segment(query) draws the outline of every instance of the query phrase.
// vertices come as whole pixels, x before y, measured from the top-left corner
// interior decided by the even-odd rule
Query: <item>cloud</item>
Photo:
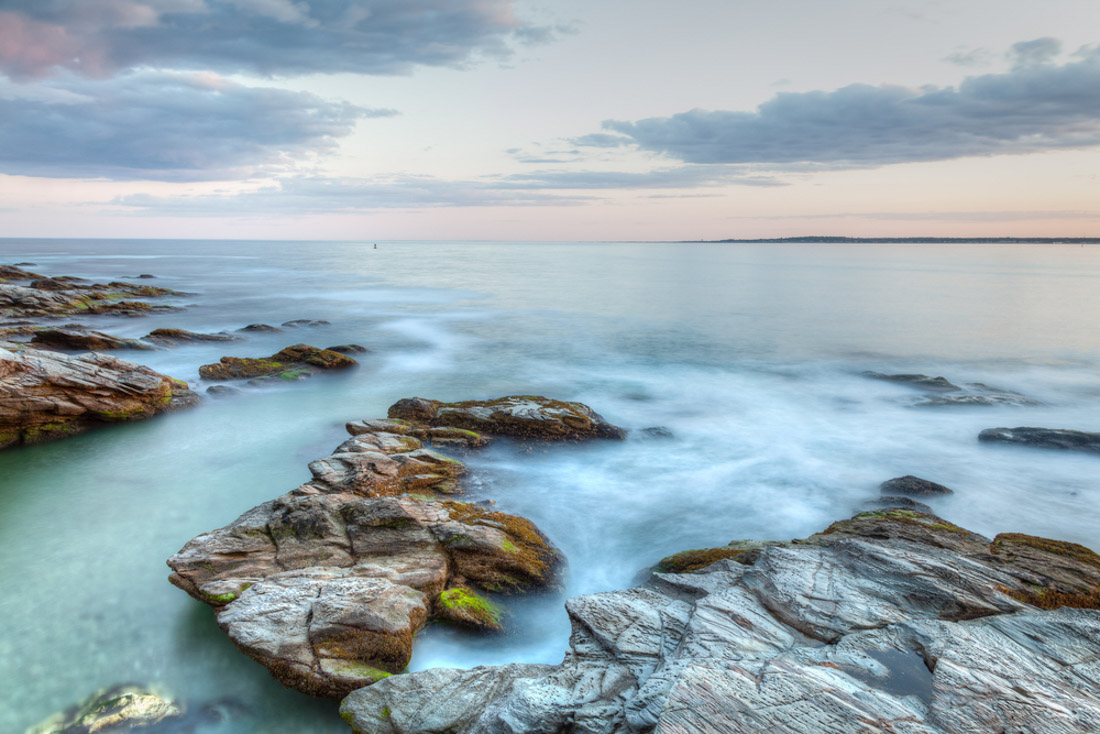
[[[675,189],[728,185],[761,186],[766,187],[787,185],[771,177],[755,175],[740,167],[726,166],[681,166],[642,172],[603,171],[544,171],[501,176],[496,178],[500,187],[513,189],[572,190],[594,189],[598,190]]]
[[[1014,68],[1022,68],[1046,64],[1054,60],[1062,51],[1062,44],[1057,38],[1043,37],[1034,40],[1014,43],[1008,54],[1009,59],[1013,62]]]
[[[101,78],[135,67],[202,69],[270,75],[347,72],[378,74],[408,73],[414,66],[461,66],[477,54],[504,57],[510,53],[509,42],[543,43],[572,30],[571,25],[531,26],[516,19],[512,7],[515,0],[6,0],[0,8],[0,71],[17,80],[41,78],[66,69],[83,76]]]
[[[282,178],[277,184],[241,193],[169,197],[135,194],[115,198],[110,204],[137,213],[161,216],[292,216],[318,214],[351,213],[387,209],[411,209],[453,207],[573,205],[582,203],[591,197],[570,195],[548,194],[520,187],[502,188],[490,181],[452,181],[424,176],[399,176],[366,178],[331,178],[320,176],[294,176]]]
[[[989,50],[982,48],[976,48],[967,50],[961,49],[956,51],[943,58],[942,60],[959,66],[968,67],[979,67],[988,66],[991,62],[993,58],[993,54]]]
[[[1054,39],[1039,39],[1014,46],[1015,67],[1009,72],[968,77],[957,87],[921,87],[853,85],[830,92],[780,93],[751,112],[693,110],[667,117],[630,122],[609,120],[602,125],[607,132],[589,141],[603,148],[616,144],[602,135],[616,133],[622,143],[693,164],[755,164],[775,170],[788,166],[844,168],[1022,153],[1100,145],[1100,49],[1083,49],[1075,56],[1081,60],[1056,66],[1048,62],[1059,49]]]
[[[329,102],[309,93],[239,85],[212,73],[183,73],[144,71],[96,82],[71,78],[48,87],[0,86],[0,167],[2,173],[45,177],[180,180],[211,180],[248,177],[263,172],[289,169],[333,150],[338,139],[351,133],[359,119],[397,114],[391,110],[368,109],[341,102]]]

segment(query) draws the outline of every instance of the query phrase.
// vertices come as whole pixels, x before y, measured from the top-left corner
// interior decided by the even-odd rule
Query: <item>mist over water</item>
[[[370,348],[356,371],[259,389],[182,412],[45,445],[0,453],[0,678],[7,683],[0,730],[17,732],[102,687],[125,682],[154,683],[193,707],[230,701],[232,717],[201,732],[344,732],[335,704],[287,691],[232,646],[207,608],[168,584],[165,559],[194,537],[309,479],[308,461],[328,454],[345,436],[344,421],[381,416],[398,398],[477,399],[519,393],[583,401],[632,434],[623,442],[534,446],[504,440],[467,455],[469,497],[530,518],[563,550],[570,563],[564,594],[508,600],[514,633],[482,638],[437,626],[420,634],[412,669],[520,661],[559,662],[569,634],[562,603],[567,596],[630,586],[645,567],[674,551],[725,544],[735,538],[786,539],[808,535],[860,509],[884,479],[910,473],[947,485],[957,494],[929,502],[946,519],[988,536],[1012,530],[1100,546],[1100,456],[978,444],[982,428],[1025,425],[1100,431],[1099,248],[1074,246],[539,244],[355,243],[87,241],[0,241],[0,262],[35,261],[37,271],[115,281],[153,272],[154,284],[197,294],[176,300],[187,310],[139,319],[89,317],[82,323],[131,338],[165,326],[206,332],[303,318],[331,320],[331,326],[121,355],[197,385],[197,367],[226,355],[261,357],[298,341],[323,347],[354,342]],[[860,376],[863,370],[922,373],[1015,390],[1042,402],[1041,407],[911,407],[921,392]],[[641,428],[667,427],[671,438],[650,438]]]

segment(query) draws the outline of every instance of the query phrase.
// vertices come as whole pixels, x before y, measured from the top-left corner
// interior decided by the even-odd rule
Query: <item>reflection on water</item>
[[[532,447],[503,441],[469,456],[471,495],[534,520],[569,557],[567,595],[627,586],[641,569],[670,552],[748,537],[782,539],[807,535],[854,510],[888,477],[916,473],[957,491],[934,507],[954,522],[987,535],[1010,529],[1100,546],[1097,457],[977,444],[977,432],[991,426],[1039,425],[1097,430],[1100,352],[1093,329],[1100,272],[1100,248],[1040,246],[746,246],[382,243],[377,251],[356,243],[64,242],[7,240],[0,244],[1,262],[34,261],[39,271],[109,280],[153,271],[160,285],[191,292],[188,310],[141,319],[88,318],[87,325],[133,337],[163,326],[210,331],[303,318],[330,320],[332,326],[253,335],[239,344],[197,344],[133,356],[157,369],[195,383],[198,366],[227,354],[259,357],[301,340],[320,346],[357,342],[371,348],[357,371],[256,390],[179,414],[92,433],[58,443],[0,454],[0,606],[0,677],[7,685],[0,730],[16,732],[104,686],[133,681],[158,683],[194,706],[231,699],[242,707],[209,731],[346,732],[333,704],[287,691],[232,646],[207,609],[167,583],[164,561],[187,540],[308,479],[306,464],[339,444],[346,420],[379,416],[401,396],[465,399],[531,392],[587,402],[613,422],[632,429],[662,426],[669,435],[655,438],[637,430],[624,442]],[[503,637],[475,637],[441,626],[424,632],[412,667],[559,660],[569,632],[559,594],[510,601],[515,631]],[[912,409],[914,390],[860,376],[860,371],[919,372],[1016,390],[1045,403],[1037,408]]]

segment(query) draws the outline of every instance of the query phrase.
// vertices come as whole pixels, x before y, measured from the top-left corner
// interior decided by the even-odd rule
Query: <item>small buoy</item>
[[[377,249],[378,248],[377,243],[374,244],[374,249]]]

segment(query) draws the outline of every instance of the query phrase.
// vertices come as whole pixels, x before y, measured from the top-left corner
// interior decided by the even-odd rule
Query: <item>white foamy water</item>
[[[226,354],[259,357],[301,340],[321,347],[352,342],[371,348],[354,372],[261,389],[172,415],[0,455],[0,678],[6,682],[0,730],[17,732],[101,687],[126,682],[154,683],[195,707],[230,700],[232,718],[201,732],[343,732],[335,704],[287,691],[232,647],[206,607],[167,584],[164,560],[188,540],[307,480],[307,462],[330,452],[344,437],[343,422],[382,415],[395,400],[413,395],[451,400],[534,393],[585,402],[632,433],[626,441],[525,447],[504,440],[469,456],[471,499],[495,498],[498,509],[530,517],[565,552],[570,564],[564,594],[509,601],[514,632],[501,638],[472,636],[439,626],[421,633],[412,667],[560,660],[568,635],[564,596],[630,586],[643,568],[671,552],[743,539],[805,537],[860,509],[884,479],[911,473],[948,485],[958,492],[933,504],[943,517],[986,535],[1015,530],[1100,546],[1099,456],[978,444],[983,427],[1028,425],[1100,430],[1100,348],[1095,335],[1100,287],[1100,248],[1068,246],[852,246],[400,243],[289,243],[0,240],[0,262],[33,261],[38,271],[107,280],[154,272],[157,284],[196,294],[178,299],[188,310],[141,319],[85,319],[93,327],[132,337],[162,326],[209,331],[304,318],[330,320],[332,326],[251,336],[239,344],[204,344],[130,355],[136,360],[195,384],[198,366]],[[863,370],[922,373],[1015,390],[1043,402],[1042,407],[913,408],[920,392],[860,376]],[[665,426],[672,438],[649,438],[639,429]]]

